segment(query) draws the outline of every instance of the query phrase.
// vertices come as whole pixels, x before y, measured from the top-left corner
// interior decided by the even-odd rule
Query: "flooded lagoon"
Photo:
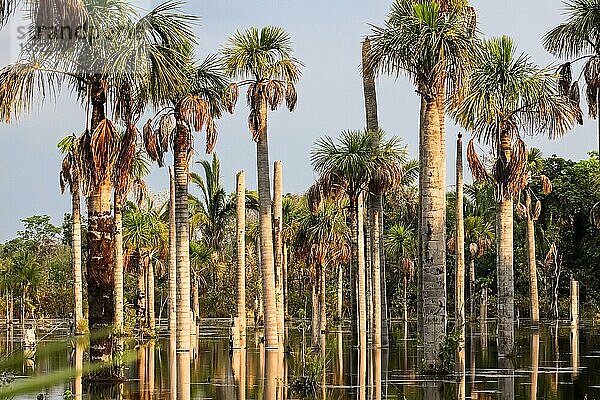
[[[456,373],[437,379],[419,374],[419,349],[412,323],[405,338],[404,324],[393,324],[389,349],[361,351],[352,347],[348,326],[330,326],[329,332],[320,339],[325,342],[325,351],[314,352],[310,347],[310,332],[301,324],[289,324],[287,352],[265,351],[259,333],[249,328],[246,350],[229,351],[228,320],[204,320],[192,342],[193,348],[190,354],[177,354],[169,336],[141,344],[133,340],[126,340],[124,370],[127,381],[119,385],[108,387],[89,384],[81,374],[41,389],[17,396],[16,399],[46,398],[51,399],[75,398],[94,399],[174,399],[176,391],[180,392],[179,398],[186,398],[186,359],[189,355],[190,399],[297,399],[301,398],[360,399],[424,399],[428,398],[453,399],[467,398],[478,399],[590,399],[600,399],[600,339],[597,326],[585,323],[574,329],[566,322],[559,324],[558,333],[554,324],[543,324],[537,331],[523,324],[517,328],[517,356],[512,359],[497,359],[494,323],[489,322],[485,331],[476,323],[468,329],[464,357],[464,376],[460,371],[460,358]],[[63,339],[49,334],[33,357],[8,371],[15,376],[14,384],[31,376],[39,376],[88,363],[87,346],[83,341],[65,343]],[[2,345],[3,358],[12,351],[15,356],[22,352],[17,335],[3,336]],[[312,376],[316,385],[314,391],[300,392],[303,376]],[[319,368],[324,353],[325,369]],[[183,373],[177,378],[176,364]]]

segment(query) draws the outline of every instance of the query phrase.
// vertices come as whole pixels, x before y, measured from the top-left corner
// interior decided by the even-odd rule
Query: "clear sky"
[[[277,25],[286,29],[293,38],[296,56],[305,63],[302,80],[298,86],[298,106],[293,114],[283,108],[269,115],[270,160],[283,160],[285,192],[303,192],[315,177],[309,162],[310,149],[316,138],[325,135],[334,136],[347,129],[361,129],[364,125],[364,110],[361,80],[359,72],[361,39],[370,32],[368,23],[382,24],[392,0],[307,0],[303,1],[281,0],[189,0],[185,10],[202,17],[195,30],[199,38],[198,58],[216,52],[233,32],[252,26]],[[31,114],[10,125],[0,124],[0,181],[3,185],[0,200],[0,241],[10,240],[21,226],[20,219],[36,214],[50,214],[55,224],[60,224],[63,214],[70,209],[69,195],[60,195],[58,179],[61,157],[56,147],[58,140],[66,134],[81,132],[85,121],[83,111],[67,93],[56,102],[48,101],[35,109]],[[560,0],[471,0],[477,9],[480,29],[487,37],[505,34],[514,37],[521,51],[527,52],[537,63],[545,65],[556,61],[541,47],[541,36],[562,20],[562,5]],[[377,82],[380,125],[388,134],[400,136],[413,158],[417,153],[419,99],[406,79],[381,78]],[[221,160],[224,185],[228,191],[233,190],[235,172],[240,169],[246,170],[248,187],[256,187],[255,148],[246,127],[247,111],[244,101],[240,101],[234,116],[226,115],[218,122],[219,138],[216,151]],[[597,148],[595,122],[586,118],[584,127],[577,127],[567,136],[552,142],[542,138],[528,138],[527,142],[532,146],[540,147],[545,154],[577,159],[586,157],[588,151]],[[15,44],[15,28],[10,26],[0,31],[0,65],[5,65],[12,59],[10,48]],[[168,169],[156,166],[148,179],[150,190],[163,193],[167,188]],[[454,137],[459,130],[448,122],[448,185],[453,182]],[[197,134],[195,160],[207,157],[203,152],[204,134]],[[192,165],[192,170],[199,170],[199,165]],[[191,192],[198,194],[196,188],[190,187]],[[146,1],[145,5],[158,3]]]

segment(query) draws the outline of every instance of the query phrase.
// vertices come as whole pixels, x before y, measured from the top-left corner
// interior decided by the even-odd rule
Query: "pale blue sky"
[[[210,1],[190,1],[185,10],[202,17],[195,31],[199,38],[198,57],[217,51],[234,31],[252,26],[279,25],[289,32],[294,42],[296,54],[305,64],[302,80],[298,86],[298,105],[294,114],[283,109],[269,114],[270,160],[283,160],[285,192],[301,192],[313,181],[314,175],[309,163],[309,152],[315,139],[323,135],[336,135],[343,130],[361,128],[365,124],[361,80],[359,72],[361,38],[369,32],[369,23],[381,25],[392,1],[307,0],[303,1],[251,0],[214,0]],[[0,200],[0,242],[11,238],[21,226],[20,219],[36,214],[50,214],[55,224],[60,224],[63,215],[70,207],[68,196],[59,194],[58,173],[61,157],[56,148],[57,141],[66,134],[81,131],[84,124],[84,113],[67,94],[57,103],[47,102],[29,115],[10,125],[0,125],[0,180],[3,190]],[[562,20],[560,0],[501,0],[497,1],[473,0],[473,4],[478,10],[480,29],[487,37],[506,34],[514,38],[522,51],[529,53],[534,61],[544,65],[555,61],[540,45],[542,35]],[[400,136],[414,158],[417,152],[418,99],[413,87],[404,79],[381,78],[377,83],[380,124],[389,134]],[[221,159],[224,183],[227,190],[232,190],[236,170],[246,169],[248,186],[255,187],[255,148],[247,131],[245,102],[240,100],[235,115],[225,115],[219,123],[219,138],[216,151]],[[585,127],[577,127],[567,136],[553,142],[540,138],[527,139],[530,145],[540,147],[546,155],[554,154],[575,159],[586,157],[587,152],[597,147],[594,121],[587,119]],[[11,58],[9,49],[14,42],[14,29],[8,27],[0,32],[0,65],[5,65]],[[167,189],[167,169],[155,167],[148,181],[152,191],[161,192]],[[448,184],[452,184],[454,138],[458,130],[448,123]],[[197,134],[195,161],[202,158],[204,134]]]

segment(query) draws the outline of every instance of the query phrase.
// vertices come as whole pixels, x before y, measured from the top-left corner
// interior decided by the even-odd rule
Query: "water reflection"
[[[570,332],[571,346],[571,363],[573,372],[572,373],[572,378],[574,382],[578,376],[579,364],[579,328],[577,324],[571,326]]]

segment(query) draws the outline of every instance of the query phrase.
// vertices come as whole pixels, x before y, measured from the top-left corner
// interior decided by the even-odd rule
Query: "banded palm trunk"
[[[471,253],[470,265],[469,276],[469,294],[470,316],[471,320],[475,320],[476,316],[475,309],[475,257],[474,253]]]
[[[350,304],[351,336],[352,344],[355,345],[359,344],[358,299],[357,293],[358,295],[357,277],[359,265],[359,247],[358,249],[359,240],[358,211],[359,195],[350,195],[349,204],[350,202],[348,220],[351,232],[351,261],[349,265],[350,297]]]
[[[321,271],[320,276],[320,280],[319,285],[320,283],[319,294],[319,304],[320,308],[319,312],[320,318],[319,326],[320,334],[323,334],[327,327],[326,302],[326,275],[325,266],[321,264],[320,269]]]
[[[190,348],[191,323],[190,302],[191,297],[190,293],[191,285],[189,253],[189,223],[188,190],[189,168],[188,159],[191,143],[191,133],[178,108],[175,113],[176,119],[176,131],[174,141],[174,170],[175,192],[175,215],[176,239],[177,285],[177,306],[176,310],[177,316],[177,351],[182,352],[189,352]]]
[[[269,349],[276,349],[278,345],[277,324],[277,308],[275,286],[275,280],[271,205],[270,170],[268,150],[267,121],[267,103],[266,94],[262,91],[257,97],[254,109],[258,110],[260,117],[260,121],[257,144],[257,164],[260,234],[260,246],[262,281],[262,294],[264,313],[265,346]]]
[[[116,332],[122,332],[124,323],[124,275],[123,252],[123,237],[122,214],[122,204],[121,197],[116,191],[114,194],[114,311],[115,315],[114,328]]]
[[[284,325],[285,323],[283,282],[285,278],[283,274],[283,255],[282,224],[283,213],[282,204],[283,187],[282,178],[282,162],[278,159],[274,164],[274,185],[273,204],[274,246],[275,279],[276,291],[277,313],[277,327],[279,344],[283,344],[284,340]]]
[[[245,287],[246,274],[245,261],[245,182],[245,175],[244,171],[239,171],[236,177],[236,236],[237,248],[236,257],[237,293],[236,310],[238,329],[240,340],[240,347],[245,349],[246,325],[246,306],[245,302],[246,298]]]
[[[81,221],[79,184],[77,176],[73,176],[72,199],[72,252],[73,268],[74,290],[74,334],[81,335],[85,333],[85,323],[83,311],[83,296],[82,273],[82,260],[81,237]],[[7,314],[10,309],[7,295],[7,302],[6,306]],[[11,323],[11,318],[7,315],[7,323]]]
[[[148,259],[147,282],[147,304],[148,322],[148,326],[151,335],[154,335],[156,329],[155,310],[155,278],[154,265],[149,255]]]
[[[191,320],[191,333],[193,336],[196,332],[196,328],[198,324],[199,316],[200,312],[199,297],[199,284],[197,275],[197,271],[192,273],[191,284],[192,304],[193,314]]]
[[[168,293],[169,315],[169,334],[174,335],[177,327],[176,308],[177,282],[176,247],[175,199],[175,195],[174,172],[172,167],[169,167],[170,194],[169,207],[169,259],[168,282]]]
[[[343,317],[343,267],[341,263],[339,263],[337,269],[337,279],[338,277],[337,286],[337,315],[338,321],[342,321]]]
[[[457,140],[456,169],[456,231],[455,235],[456,239],[455,243],[456,255],[455,307],[456,328],[460,329],[462,339],[464,342],[465,334],[465,268],[464,219],[463,196],[464,183],[463,178],[462,138],[460,133]]]
[[[420,265],[422,277],[422,301],[423,323],[424,361],[426,369],[434,371],[439,370],[443,367],[442,362],[441,345],[446,335],[446,262],[445,241],[446,235],[445,192],[445,163],[440,124],[439,108],[436,98],[423,95],[422,98],[424,115],[421,120],[420,135],[422,157],[420,161],[421,190],[420,203],[421,212],[420,237]]]
[[[371,233],[371,247],[369,251],[371,255],[372,282],[373,292],[373,343],[375,347],[388,346],[387,323],[387,302],[384,298],[386,293],[385,286],[385,265],[383,261],[383,237],[381,233],[383,228],[383,209],[382,194],[373,192],[369,197],[369,229]],[[370,43],[367,37],[362,45],[363,85],[365,105],[367,131],[372,133],[372,146],[375,150],[379,147],[377,102],[375,80],[373,73],[367,67],[368,54],[370,50]]]
[[[504,198],[497,205],[497,273],[498,290],[497,294],[498,314],[498,354],[502,357],[511,355],[514,348],[514,283],[513,260],[513,201],[509,198]]]
[[[366,292],[366,275],[364,235],[364,227],[363,223],[364,219],[364,198],[362,194],[359,197],[357,211],[358,230],[357,247],[358,254],[357,261],[357,276],[358,316],[358,323],[359,345],[362,349],[367,347],[367,315]]]
[[[535,237],[534,222],[532,212],[532,204],[530,190],[526,190],[526,201],[527,233],[528,259],[529,266],[530,288],[530,303],[531,319],[532,325],[537,326],[539,323],[539,302],[538,298],[537,275],[535,245]]]

